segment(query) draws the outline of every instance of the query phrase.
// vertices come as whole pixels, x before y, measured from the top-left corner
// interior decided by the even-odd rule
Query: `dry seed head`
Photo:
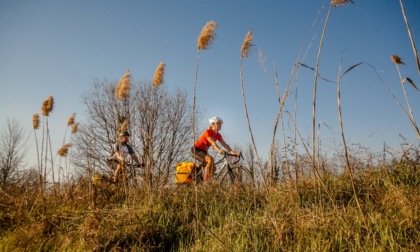
[[[77,133],[78,129],[78,127],[79,123],[74,123],[72,126],[71,134],[72,132],[72,134]]]
[[[198,42],[197,47],[199,50],[205,50],[209,48],[212,44],[214,41],[216,35],[215,34],[215,30],[218,26],[217,22],[211,21],[204,26],[198,38]]]
[[[164,83],[164,78],[165,64],[162,62],[160,62],[156,69],[153,81],[153,85],[155,86],[159,86]]]
[[[38,129],[40,125],[40,119],[39,114],[33,114],[33,127],[34,129]]]
[[[64,144],[58,151],[57,154],[61,157],[63,157],[67,156],[69,148],[73,145],[70,143],[66,143],[68,144]]]
[[[338,6],[347,6],[351,3],[355,3],[351,0],[332,0],[331,3],[331,5],[335,7]]]
[[[122,124],[120,128],[120,132],[122,132],[127,131],[128,123],[128,119],[125,119]]]
[[[75,123],[75,119],[76,113],[73,113],[69,118],[67,122],[67,126],[70,126],[74,124]]]
[[[391,59],[394,63],[398,65],[398,64],[405,65],[405,64],[400,57],[396,55],[392,55],[391,58]]]
[[[131,75],[129,69],[128,69],[120,80],[116,87],[116,97],[119,99],[123,99],[127,98],[130,92],[131,82]]]
[[[241,48],[241,58],[249,57],[251,52],[251,47],[254,45],[251,43],[253,39],[252,30],[249,30],[247,34],[246,35],[245,39]]]
[[[48,98],[44,100],[41,107],[42,115],[44,116],[48,116],[51,111],[53,110],[54,106],[54,98],[51,96],[48,97]]]

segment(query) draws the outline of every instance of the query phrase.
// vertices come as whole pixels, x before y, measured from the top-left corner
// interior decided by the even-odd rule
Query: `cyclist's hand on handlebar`
[[[241,156],[241,152],[236,152],[232,151],[228,153],[233,156],[240,157]]]
[[[233,156],[239,157],[240,156],[240,152],[236,153],[238,152],[234,152],[233,150],[231,151],[230,152],[229,150],[228,155]]]

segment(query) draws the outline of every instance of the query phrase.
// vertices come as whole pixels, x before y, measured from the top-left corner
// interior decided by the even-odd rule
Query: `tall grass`
[[[420,247],[418,240],[420,215],[418,187],[420,183],[418,168],[407,161],[411,159],[407,156],[406,161],[394,163],[389,166],[363,167],[364,171],[355,181],[358,190],[357,194],[364,206],[365,224],[361,213],[353,203],[354,199],[348,172],[337,177],[322,175],[337,206],[330,204],[320,205],[316,199],[317,189],[310,179],[303,180],[301,191],[301,204],[293,204],[297,196],[287,183],[277,183],[267,195],[264,191],[232,190],[222,189],[216,186],[192,188],[184,187],[153,189],[139,188],[128,196],[122,191],[117,191],[109,197],[99,197],[97,206],[92,208],[92,194],[86,192],[88,180],[81,180],[73,184],[61,185],[56,191],[45,195],[45,209],[30,189],[30,178],[22,184],[11,187],[0,194],[1,205],[0,218],[0,251],[27,250],[113,251],[118,250],[151,251],[312,251],[417,251]],[[194,195],[198,193],[199,217],[194,214]],[[199,226],[206,232],[195,232],[197,218],[201,219]]]

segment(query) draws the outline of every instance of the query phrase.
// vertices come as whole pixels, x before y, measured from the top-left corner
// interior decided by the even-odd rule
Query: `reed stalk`
[[[378,73],[378,70],[373,66],[367,63],[367,64],[374,72],[380,81],[383,85],[385,89],[388,93],[403,111],[406,116],[409,120],[416,132],[418,136],[419,141],[420,139],[420,131],[415,121],[413,121],[413,120],[405,108],[398,99],[392,92],[388,87],[384,81],[380,76]]]
[[[408,33],[412,46],[414,54],[415,59],[417,66],[419,74],[420,76],[420,62],[417,50],[412,34],[411,29],[408,22],[405,12],[404,7],[402,1],[403,0],[399,0],[402,12],[403,17],[406,24]]]
[[[279,119],[280,119],[282,115],[285,102],[288,97],[289,94],[290,78],[282,98],[280,92],[278,80],[278,75],[275,63],[274,65],[274,69],[276,84],[277,96],[279,104],[279,110],[275,120],[274,124],[270,153],[271,173],[273,172],[274,166],[273,168],[274,160],[274,153],[273,155],[275,138],[277,130]],[[283,129],[283,136],[284,134],[284,127]]]
[[[318,53],[316,62],[314,78],[313,91],[313,97],[312,118],[312,157],[314,164],[316,164],[315,157],[315,138],[316,118],[316,106],[317,88],[317,84],[319,69],[319,65],[321,54],[325,33],[329,18],[332,6],[333,6],[332,1],[329,7],[324,25],[318,49]],[[315,166],[314,169],[316,169]]]
[[[266,190],[268,190],[267,183],[263,170],[254,139],[250,123],[246,100],[245,91],[243,81],[243,70],[242,64],[243,58],[249,57],[251,53],[251,49],[253,46],[252,42],[253,38],[252,30],[249,30],[246,35],[240,51],[240,81],[242,93],[244,108],[251,140],[252,145],[257,159],[257,163],[259,167],[263,181],[264,186]]]
[[[37,155],[38,168],[39,178],[40,187],[42,184],[42,170],[41,166],[40,157],[39,146],[37,137],[36,130],[39,129],[40,125],[40,119],[39,114],[33,114],[33,126],[35,139]]]
[[[53,111],[54,107],[54,98],[51,96],[44,100],[41,106],[41,112],[44,118],[43,122],[45,123],[42,140],[42,146],[41,155],[43,155],[44,145],[45,142],[45,156],[40,157],[42,158],[40,159],[44,159],[44,163],[45,167],[43,167],[44,171],[44,178],[45,180],[47,176],[47,172],[48,150],[48,146],[52,151],[50,135],[49,132],[48,119],[51,112]],[[51,166],[53,182],[54,182],[54,175],[53,162],[52,153],[51,156]],[[42,164],[42,160],[41,161],[41,166]],[[44,186],[45,188],[45,184],[44,182]]]
[[[210,47],[214,42],[216,35],[215,31],[218,27],[217,23],[213,21],[209,21],[211,22],[206,23],[198,37],[197,48],[196,68],[195,75],[193,93],[192,119],[193,142],[195,142],[196,136],[195,118],[196,100],[196,90],[198,75],[199,63],[200,55],[200,51],[209,49]]]
[[[351,166],[349,158],[349,154],[348,154],[346,141],[344,133],[342,116],[341,103],[341,89],[340,91],[341,84],[341,80],[344,76],[346,74],[351,70],[360,65],[361,63],[354,65],[347,70],[341,75],[342,63],[342,59],[339,67],[337,85],[337,96],[338,112],[338,116],[340,128],[341,136],[342,136],[343,146],[345,157],[345,162],[350,175],[350,177],[353,193],[356,203],[361,215],[366,229],[368,229],[368,226],[361,205],[359,201],[359,196],[358,198],[354,180],[354,172]]]
[[[318,166],[318,160],[315,160],[315,155],[316,151],[315,144],[315,140],[316,118],[316,109],[317,87],[317,83],[319,72],[319,65],[323,43],[328,22],[332,7],[349,5],[347,4],[350,3],[354,3],[350,0],[332,0],[330,3],[327,13],[326,18],[322,32],[320,42],[319,44],[317,57],[316,61],[314,78],[313,91],[313,96],[312,119],[312,157],[314,166],[314,170],[316,170]],[[319,172],[314,171],[314,175]]]
[[[405,99],[407,104],[409,115],[407,113],[407,115],[409,118],[418,135],[419,140],[420,138],[420,132],[415,119],[414,116],[406,90],[405,86],[405,82],[407,81],[411,83],[413,87],[417,89],[418,90],[416,85],[408,78],[403,78],[400,70],[399,65],[405,65],[405,64],[400,57],[396,55],[392,55],[391,58],[391,59],[394,63],[397,69]]]
[[[216,35],[215,31],[218,27],[218,23],[211,21],[206,23],[198,37],[197,48],[197,53],[195,73],[193,92],[192,118],[192,123],[193,145],[196,140],[196,124],[195,120],[196,100],[196,89],[198,77],[199,62],[200,56],[200,51],[209,49],[214,42]],[[195,229],[197,232],[197,236],[200,232],[200,217],[199,219],[200,214],[199,210],[198,193],[198,189],[195,185],[195,213],[197,219],[195,223]],[[195,156],[195,147],[193,155]]]

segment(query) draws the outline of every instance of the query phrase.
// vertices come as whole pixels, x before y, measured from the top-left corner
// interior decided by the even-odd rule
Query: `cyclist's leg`
[[[213,157],[207,154],[207,152],[194,147],[192,147],[191,152],[193,157],[200,162],[203,167],[205,168],[204,181],[208,179],[209,178],[211,178],[214,173],[215,169]],[[210,175],[211,173],[211,177]]]
[[[207,179],[212,178],[215,172],[216,168],[214,164],[214,160],[213,157],[207,154],[204,158],[205,162],[206,162],[205,171],[204,181],[209,180]]]
[[[126,169],[125,164],[120,164],[121,169],[122,179],[123,184],[125,184],[127,176],[127,172]]]
[[[208,154],[204,151],[194,147],[191,148],[191,153],[192,157],[198,161],[202,164],[204,164],[204,159],[206,157],[204,156]]]
[[[117,163],[115,166],[114,175],[113,181],[116,183],[118,183],[118,178],[119,174],[122,170],[122,165],[121,163]]]

